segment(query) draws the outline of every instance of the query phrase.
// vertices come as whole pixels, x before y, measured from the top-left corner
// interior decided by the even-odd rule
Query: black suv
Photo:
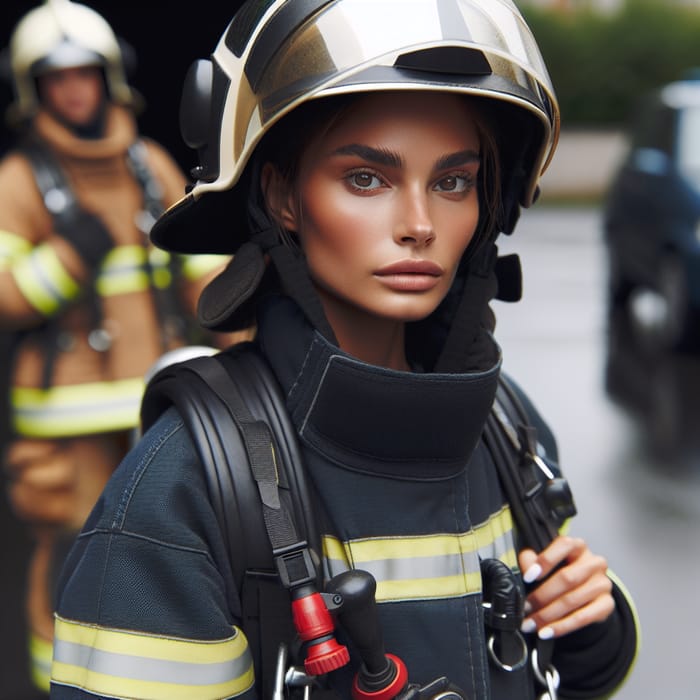
[[[632,135],[629,153],[612,184],[604,211],[604,229],[609,258],[609,294],[610,312],[625,312],[640,341],[654,345],[660,350],[697,348],[700,308],[700,80],[684,80],[665,86],[642,103]]]
[[[641,410],[647,435],[657,447],[668,449],[691,432],[697,436],[700,373],[700,80],[688,79],[666,85],[645,99],[639,107],[631,133],[629,153],[612,182],[604,207],[603,224],[609,265],[608,312],[608,352],[606,370],[606,385],[609,394],[620,402]]]

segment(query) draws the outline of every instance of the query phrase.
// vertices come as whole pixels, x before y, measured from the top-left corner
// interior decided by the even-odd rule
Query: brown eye
[[[442,192],[455,193],[459,193],[467,191],[470,187],[471,179],[469,176],[463,175],[448,175],[439,180],[435,186],[435,190]]]
[[[350,175],[348,178],[349,183],[355,188],[361,190],[372,190],[381,186],[381,181],[375,174],[368,172],[358,172]]]

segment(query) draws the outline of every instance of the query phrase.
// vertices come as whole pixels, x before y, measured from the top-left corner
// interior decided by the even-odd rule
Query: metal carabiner
[[[303,688],[303,700],[310,700],[312,687],[316,681],[315,677],[310,676],[301,668],[294,666],[288,666],[288,650],[286,644],[280,643],[278,650],[275,672],[275,681],[271,700],[285,700],[285,689]]]
[[[538,700],[557,700],[558,696],[558,690],[560,683],[560,676],[555,667],[551,665],[542,673],[539,666],[539,662],[536,648],[531,651],[531,656],[534,675],[538,682],[547,688],[546,692],[539,696]]]
[[[504,662],[499,658],[495,648],[495,634],[490,635],[487,642],[487,648],[490,658],[497,667],[507,672],[512,672],[521,669],[526,665],[528,657],[528,649],[527,644],[518,630],[513,633],[521,644],[522,652],[518,661],[513,664],[508,664]]]

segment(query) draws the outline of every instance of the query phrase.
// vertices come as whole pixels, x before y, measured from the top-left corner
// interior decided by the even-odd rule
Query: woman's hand
[[[607,561],[602,557],[591,552],[584,540],[567,536],[559,536],[539,554],[530,549],[522,550],[519,555],[519,563],[526,583],[542,582],[528,594],[526,605],[526,616],[522,626],[524,632],[537,632],[542,639],[562,636],[585,627],[594,622],[604,621],[614,610],[614,600],[612,596],[612,584],[606,573]]]

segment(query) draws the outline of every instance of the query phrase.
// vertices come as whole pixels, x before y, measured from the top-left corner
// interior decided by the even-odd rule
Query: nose
[[[426,194],[414,190],[401,199],[399,214],[394,230],[394,240],[401,245],[412,245],[422,247],[429,245],[435,238],[435,233]]]

